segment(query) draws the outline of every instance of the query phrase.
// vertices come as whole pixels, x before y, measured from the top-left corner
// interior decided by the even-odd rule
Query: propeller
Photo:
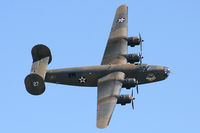
[[[142,57],[143,59],[142,54],[142,42],[144,42],[144,39],[143,41],[140,33],[139,34],[139,38],[140,44],[139,42],[140,48],[140,64],[142,64]]]
[[[141,51],[139,54],[140,59],[139,57],[140,66],[142,64],[142,60],[144,57],[143,58]]]
[[[139,94],[139,88],[137,83],[136,87],[137,95]]]
[[[133,97],[133,88],[131,93],[132,101],[132,108],[134,111],[134,102],[133,102],[135,99],[135,97]]]
[[[134,80],[137,93],[138,96],[139,93],[139,89],[138,85],[139,83],[137,79]]]

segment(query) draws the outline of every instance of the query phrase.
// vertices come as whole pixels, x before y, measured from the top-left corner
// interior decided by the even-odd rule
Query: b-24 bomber
[[[117,104],[125,105],[131,103],[134,110],[133,100],[136,100],[133,96],[133,90],[131,95],[120,95],[121,88],[131,89],[129,88],[136,87],[137,94],[139,92],[138,85],[150,83],[159,81],[163,80],[167,78],[170,72],[170,68],[163,66],[157,66],[145,64],[142,63],[142,43],[143,41],[140,34],[136,37],[128,37],[128,7],[125,5],[121,5],[117,10],[114,19],[109,37],[107,43],[101,65],[95,66],[82,67],[70,68],[59,69],[47,70],[47,65],[51,63],[52,59],[52,56],[49,48],[42,44],[37,45],[32,48],[32,55],[33,61],[31,70],[30,74],[26,76],[25,81],[25,85],[26,89],[30,94],[35,95],[41,95],[45,90],[45,82],[68,85],[88,87],[97,87],[98,91],[97,98],[97,115],[96,124],[98,128],[106,128],[108,125],[112,115],[114,109]],[[133,47],[138,46],[136,45],[140,46],[140,53],[132,54],[128,54],[128,46]]]

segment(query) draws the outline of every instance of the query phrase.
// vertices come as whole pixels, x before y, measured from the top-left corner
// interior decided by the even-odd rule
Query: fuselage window
[[[76,74],[74,73],[69,73],[68,76],[68,78],[75,78],[76,76]]]

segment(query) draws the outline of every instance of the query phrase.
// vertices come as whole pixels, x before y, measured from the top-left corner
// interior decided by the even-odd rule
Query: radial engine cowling
[[[139,62],[141,58],[144,58],[142,57],[141,57],[139,53],[135,54],[128,54],[124,55],[127,60],[127,62],[132,63]]]
[[[132,99],[132,96],[130,95],[120,95],[117,100],[117,104],[125,105],[131,103]]]
[[[51,62],[52,58],[50,50],[47,46],[40,44],[33,47],[31,52],[32,54],[33,61],[32,65],[31,72],[30,74],[26,76],[25,81],[26,90],[31,94],[34,95],[38,95],[42,94],[45,90],[45,86],[44,81],[45,78],[47,65]]]
[[[128,47],[129,46],[133,47],[140,44],[141,42],[142,41],[140,36],[136,36],[138,37],[128,37],[127,39],[128,43]]]
[[[135,87],[137,84],[137,82],[135,78],[126,78],[128,79],[124,79],[123,83],[122,81],[123,85],[122,87],[128,89],[132,88],[130,87]]]

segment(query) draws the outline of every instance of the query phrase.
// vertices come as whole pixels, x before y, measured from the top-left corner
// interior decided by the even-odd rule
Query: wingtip
[[[124,4],[125,5],[121,5],[117,8],[127,8],[128,6]]]
[[[97,124],[96,127],[100,129],[104,129],[108,127],[108,125]]]
[[[118,11],[123,11],[128,9],[128,6],[126,5],[122,5],[118,7],[117,10]]]

